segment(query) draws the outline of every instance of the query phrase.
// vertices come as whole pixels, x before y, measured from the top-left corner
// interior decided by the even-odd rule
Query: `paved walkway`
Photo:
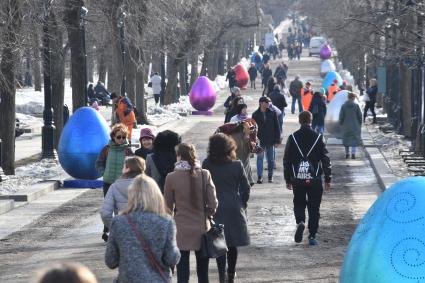
[[[338,282],[338,275],[346,247],[359,220],[375,199],[380,190],[371,168],[362,151],[359,151],[359,158],[355,160],[345,160],[343,147],[337,145],[328,145],[333,166],[333,191],[325,194],[322,201],[320,229],[318,234],[319,246],[309,247],[305,241],[299,245],[292,242],[295,225],[292,210],[292,193],[284,187],[282,165],[283,145],[277,151],[277,167],[274,183],[253,186],[248,209],[249,227],[251,238],[251,245],[240,249],[237,270],[238,282]],[[117,272],[106,269],[103,261],[105,244],[100,239],[102,226],[98,211],[102,201],[102,194],[100,190],[88,190],[67,203],[0,241],[0,282],[26,282],[33,271],[57,261],[79,261],[91,268],[101,282],[111,282]],[[195,143],[201,161],[205,158],[208,138],[224,120],[223,106],[216,107],[215,116],[192,116],[186,119],[171,123],[167,127],[182,134],[184,142]],[[290,62],[289,78],[299,73],[302,78],[313,80],[313,85],[320,83],[319,72],[319,60],[315,58],[304,58],[300,61]],[[287,114],[284,123],[284,140],[298,128],[297,115]],[[257,108],[260,91],[247,90],[243,95],[251,113]],[[215,262],[210,263],[210,282],[218,282]],[[197,282],[192,257],[191,266],[192,274],[190,282]],[[222,94],[217,103],[221,105],[226,97]],[[251,159],[251,163],[255,173],[255,159]],[[8,214],[13,215],[14,211]]]

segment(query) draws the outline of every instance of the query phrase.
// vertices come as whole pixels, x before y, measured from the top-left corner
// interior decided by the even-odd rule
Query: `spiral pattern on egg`
[[[416,197],[413,193],[407,192],[403,192],[394,195],[388,202],[386,209],[386,214],[388,218],[392,221],[396,223],[402,224],[406,224],[416,222],[421,220],[425,217],[422,215],[418,215],[413,212],[417,209],[417,201]]]
[[[403,277],[408,279],[421,280],[425,279],[425,243],[421,239],[414,237],[408,237],[399,241],[393,248],[391,254],[391,264],[396,273]]]

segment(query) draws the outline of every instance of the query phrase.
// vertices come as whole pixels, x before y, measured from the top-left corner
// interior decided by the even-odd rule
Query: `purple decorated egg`
[[[331,58],[332,52],[332,50],[330,46],[326,44],[327,45],[323,45],[320,51],[320,58],[325,60]]]
[[[215,104],[217,95],[211,81],[206,76],[201,76],[196,80],[191,89],[189,98],[191,104],[196,110],[201,111],[207,111],[211,109]]]

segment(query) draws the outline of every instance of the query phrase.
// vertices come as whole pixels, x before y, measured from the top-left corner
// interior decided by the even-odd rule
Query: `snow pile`
[[[25,166],[17,167],[15,171],[15,175],[9,176],[9,179],[0,183],[0,195],[11,194],[24,189],[40,181],[54,179],[59,179],[62,174],[64,174],[63,170],[56,160],[52,159],[44,159],[42,160]]]
[[[178,120],[185,116],[189,115],[192,111],[192,107],[189,101],[189,96],[181,96],[178,103],[174,103],[169,105],[167,105],[160,107],[152,105],[148,107],[147,115],[150,122],[155,125],[161,125],[173,120]]]
[[[226,76],[224,76],[218,75],[212,83],[214,87],[214,88],[217,92],[221,90],[226,88],[228,84],[228,82],[226,82]]]

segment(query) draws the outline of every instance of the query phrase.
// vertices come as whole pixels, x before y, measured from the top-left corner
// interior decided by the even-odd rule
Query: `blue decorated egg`
[[[340,86],[344,83],[343,82],[342,78],[338,72],[334,71],[328,71],[322,83],[322,87],[326,89],[327,90],[331,85],[335,79],[336,80],[338,81],[338,86]]]
[[[90,107],[81,107],[70,117],[63,130],[59,141],[58,154],[60,163],[63,169],[71,176],[78,179],[96,179],[101,176],[95,167],[96,160],[101,150],[109,142],[109,126],[99,112]]]
[[[398,182],[379,196],[379,197],[368,211],[358,226],[351,240],[346,253],[340,277],[340,283],[392,283],[409,282],[414,283],[425,282],[425,177],[411,177]]]

